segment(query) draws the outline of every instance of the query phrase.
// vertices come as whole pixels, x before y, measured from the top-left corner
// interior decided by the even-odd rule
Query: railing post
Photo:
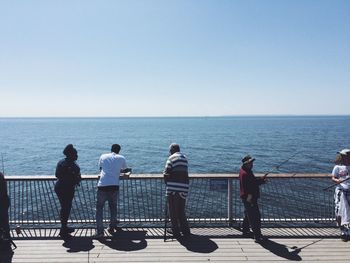
[[[227,191],[228,189],[227,196],[227,203],[228,207],[227,212],[228,213],[227,215],[228,221],[230,228],[233,224],[233,196],[232,185],[233,181],[232,178],[228,178],[227,184],[228,186]]]

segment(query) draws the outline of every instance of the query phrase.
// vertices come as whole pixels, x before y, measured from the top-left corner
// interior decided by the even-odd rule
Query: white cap
[[[338,152],[338,153],[342,155],[346,155],[350,154],[350,149],[344,149]]]

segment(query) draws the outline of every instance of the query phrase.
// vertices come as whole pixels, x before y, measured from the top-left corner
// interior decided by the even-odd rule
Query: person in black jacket
[[[1,238],[5,239],[9,239],[10,237],[9,217],[8,213],[8,209],[10,205],[10,202],[7,190],[7,185],[3,174],[0,171],[0,232]]]
[[[59,233],[61,237],[66,238],[72,237],[69,234],[75,231],[73,228],[67,226],[67,224],[71,209],[72,205],[72,201],[74,196],[75,188],[80,183],[81,179],[80,168],[77,164],[76,161],[78,158],[77,150],[72,146],[74,145],[70,144],[65,147],[63,154],[67,157],[59,161],[57,165],[55,174],[58,179],[55,185],[55,191],[58,197],[61,207],[60,214],[61,228]]]

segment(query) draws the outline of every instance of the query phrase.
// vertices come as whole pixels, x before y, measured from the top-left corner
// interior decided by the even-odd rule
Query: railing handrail
[[[324,178],[331,177],[331,174],[323,173],[282,173],[280,174],[269,174],[267,178]],[[32,180],[58,180],[54,175],[8,175],[4,178],[9,181]],[[190,178],[218,179],[238,178],[239,174],[233,174],[221,173],[215,174],[211,173],[205,174],[198,174],[194,173],[189,175]],[[162,179],[164,175],[160,174],[133,174],[129,176],[129,179]],[[87,180],[97,180],[100,175],[82,175],[82,179]],[[265,174],[259,173],[254,174],[259,178]]]
[[[263,194],[261,198],[262,220],[270,224],[287,222],[291,223],[308,222],[312,224],[333,224],[333,192],[329,191],[318,191],[330,182],[331,174],[309,173],[284,173],[278,174],[268,175],[269,183],[263,186]],[[211,174],[190,174],[190,180],[191,188],[187,202],[188,217],[191,222],[203,224],[210,223],[221,223],[233,225],[241,222],[243,213],[243,206],[239,196],[239,187],[238,174]],[[29,176],[7,176],[9,194],[11,198],[10,216],[12,225],[23,224],[30,226],[32,224],[59,224],[59,202],[54,190],[54,186],[57,179],[54,175],[35,175]],[[153,224],[157,225],[164,220],[165,202],[165,186],[162,173],[156,174],[132,174],[129,179],[121,181],[118,210],[119,221],[131,225]],[[81,184],[76,190],[70,222],[91,226],[94,221],[97,181],[99,175],[83,175]],[[264,176],[260,172],[255,176]],[[103,211],[108,215],[108,209]],[[285,202],[289,203],[288,210]],[[320,209],[319,204],[324,204]]]

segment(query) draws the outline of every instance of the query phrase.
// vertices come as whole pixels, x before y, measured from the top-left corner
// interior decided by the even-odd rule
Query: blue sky
[[[209,116],[236,115],[257,115],[350,114],[349,98],[350,88],[350,1],[330,0],[250,1],[200,0],[132,1],[73,1],[13,1],[0,1],[0,117],[29,116]]]

